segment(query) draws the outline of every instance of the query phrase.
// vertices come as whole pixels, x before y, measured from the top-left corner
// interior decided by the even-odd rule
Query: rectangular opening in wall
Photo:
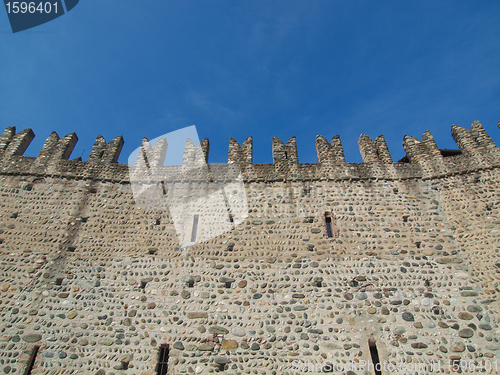
[[[325,221],[327,233],[327,237],[331,238],[332,237],[333,237],[332,227],[331,218],[331,214],[327,212],[325,214]]]
[[[169,349],[169,345],[167,344],[161,344],[160,346],[158,363],[157,368],[157,375],[166,375],[168,370]]]
[[[121,362],[121,370],[127,370],[129,366],[129,361],[123,360]]]
[[[199,215],[197,214],[195,214],[193,219],[193,223],[191,237],[191,242],[196,242],[197,231],[198,227]]]
[[[369,345],[370,353],[372,361],[375,374],[376,375],[382,375],[381,368],[380,360],[378,351],[375,340],[371,339],[369,341]]]
[[[24,375],[31,375],[32,370],[36,359],[36,357],[40,347],[38,346],[34,346],[31,353],[30,358],[27,364],[26,371],[25,369]]]
[[[461,358],[458,356],[451,356],[450,359],[451,364],[451,368],[453,372],[462,372],[462,370],[460,367]]]
[[[310,192],[311,190],[308,184],[305,184],[303,187],[302,195],[304,196],[305,195],[310,195]]]

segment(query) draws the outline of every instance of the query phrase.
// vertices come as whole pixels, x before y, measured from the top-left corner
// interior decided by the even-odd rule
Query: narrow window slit
[[[325,221],[327,232],[327,237],[331,238],[333,236],[332,233],[331,216],[331,214],[327,213],[325,213]]]
[[[375,340],[371,339],[369,341],[369,345],[370,353],[374,369],[375,375],[382,375],[379,355]]]
[[[160,346],[158,363],[157,368],[157,375],[166,375],[168,370],[169,349],[169,345],[167,344],[161,344]]]
[[[191,236],[191,242],[196,242],[197,231],[198,227],[199,215],[197,214],[195,214],[193,220],[193,224]]]
[[[232,223],[232,227],[234,228],[234,219],[232,214],[230,208],[226,192],[224,189],[221,189],[222,194],[224,201],[225,206],[228,214],[229,222]],[[231,193],[233,193],[233,197],[237,195],[237,191],[235,190]]]
[[[311,190],[309,186],[307,184],[303,186],[302,196],[303,195],[310,195],[310,190]]]
[[[24,375],[31,375],[32,369],[33,369],[37,354],[39,350],[40,346],[34,346],[27,366]]]

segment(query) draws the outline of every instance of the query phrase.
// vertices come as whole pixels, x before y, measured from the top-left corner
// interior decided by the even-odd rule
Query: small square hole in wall
[[[458,356],[451,356],[450,358],[451,370],[454,372],[459,372],[463,371],[460,366],[461,362],[461,358]]]
[[[59,285],[58,286],[62,285],[64,278],[57,278],[55,282],[55,285]]]
[[[74,252],[76,251],[76,247],[72,246],[68,246],[67,251],[70,252]]]
[[[420,249],[421,247],[421,243],[422,242],[418,241],[416,242],[415,243],[416,247]]]
[[[155,248],[150,248],[148,251],[150,255],[155,255],[157,253],[157,249]]]
[[[88,221],[88,217],[81,217],[80,221],[82,222],[80,223],[86,223]]]
[[[316,280],[315,285],[316,283],[316,287],[322,287],[322,284],[323,280],[318,280],[320,279]]]
[[[94,188],[90,188],[89,191],[90,194],[96,194],[97,192],[98,191]]]
[[[129,361],[123,361],[125,360],[121,361],[121,370],[127,370],[129,366]]]

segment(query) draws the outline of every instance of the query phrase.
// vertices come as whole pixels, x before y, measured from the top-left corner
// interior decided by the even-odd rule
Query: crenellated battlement
[[[383,136],[360,135],[358,143],[363,163],[347,163],[339,134],[328,140],[319,134],[315,139],[317,163],[299,163],[296,139],[272,138],[272,164],[254,164],[252,136],[241,143],[230,137],[227,164],[209,164],[209,139],[181,144],[175,136],[138,141],[125,164],[117,163],[125,141],[121,136],[107,140],[98,134],[87,161],[70,157],[78,139],[75,133],[60,136],[53,131],[38,152],[23,156],[35,135],[31,129],[19,131],[10,126],[0,135],[0,296],[0,373],[51,374],[220,374],[243,373],[282,374],[336,372],[362,374],[383,364],[384,374],[454,372],[459,365],[461,374],[476,374],[478,368],[493,369],[500,354],[500,254],[499,250],[500,198],[500,151],[478,121],[468,129],[453,125],[450,131],[458,146],[453,150],[440,149],[429,131],[418,137],[404,136],[405,157],[395,162]],[[165,165],[169,160],[178,160],[179,165]],[[183,155],[168,155],[174,149]]]
[[[241,145],[233,138],[229,140],[228,163],[239,167],[246,181],[294,181],[319,179],[334,180],[357,179],[387,179],[432,178],[500,166],[500,152],[479,121],[474,121],[470,130],[456,125],[451,127],[451,134],[457,145],[459,150],[440,150],[429,130],[420,139],[407,135],[403,138],[403,147],[407,156],[398,162],[393,161],[384,136],[380,135],[373,140],[365,134],[360,135],[358,143],[363,163],[346,163],[343,146],[339,135],[334,136],[330,142],[325,137],[318,135],[315,140],[318,163],[299,164],[296,139],[292,137],[285,143],[277,137],[273,137],[272,144],[273,164],[253,164],[253,144],[252,137],[248,137]],[[16,133],[15,127],[7,127],[0,137],[0,174],[52,175],[63,176],[70,178],[88,178],[126,183],[129,182],[128,166],[117,162],[124,143],[123,137],[119,136],[108,142],[101,135],[97,136],[88,160],[83,162],[80,158],[69,160],[78,139],[76,134],[72,133],[60,138],[56,132],[52,132],[45,142],[37,157],[24,157],[24,153],[35,136],[31,129],[26,129]],[[175,174],[167,173],[181,179],[189,174],[189,178],[193,179],[192,169],[209,162],[209,142],[207,138],[203,139],[198,146],[188,139],[185,148],[181,166],[163,166],[168,145],[164,139],[151,146],[148,140],[144,138],[140,149],[145,157],[147,167],[163,168],[170,171],[175,170]],[[218,170],[220,175],[221,165],[211,164],[209,170]]]

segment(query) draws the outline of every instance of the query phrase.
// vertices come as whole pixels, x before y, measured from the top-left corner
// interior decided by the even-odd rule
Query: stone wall
[[[228,232],[189,247],[180,246],[170,210],[142,210],[134,199],[126,165],[116,164],[124,140],[119,136],[108,143],[99,135],[88,161],[68,160],[77,139],[75,133],[61,138],[53,132],[36,158],[22,156],[35,134],[8,128],[0,138],[0,294],[0,372],[23,374],[36,346],[37,351],[31,374],[155,374],[159,347],[165,343],[170,345],[169,374],[224,372],[234,374],[276,374],[323,373],[334,367],[335,373],[374,374],[366,365],[373,363],[369,343],[376,346],[381,362],[387,364],[382,374],[452,372],[448,364],[462,359],[461,373],[473,373],[470,364],[497,374],[500,347],[498,329],[500,308],[498,298],[500,199],[498,191],[500,152],[477,121],[470,130],[454,126],[451,132],[462,153],[450,157],[439,149],[428,131],[421,139],[405,136],[406,162],[393,163],[383,137],[360,136],[359,144],[364,163],[346,164],[339,136],[329,142],[319,135],[316,140],[318,164],[299,164],[294,137],[286,143],[273,139],[273,164],[252,164],[252,139],[248,139],[241,145],[230,139],[228,162],[241,167],[250,216]],[[183,166],[165,167],[166,186],[176,181],[189,196],[203,195],[207,186]],[[212,184],[223,187],[225,166],[209,165],[208,170],[220,179]],[[203,213],[203,217],[220,216],[220,206]],[[203,159],[208,160],[208,139],[202,141]],[[330,232],[326,227],[325,217],[329,218]]]

